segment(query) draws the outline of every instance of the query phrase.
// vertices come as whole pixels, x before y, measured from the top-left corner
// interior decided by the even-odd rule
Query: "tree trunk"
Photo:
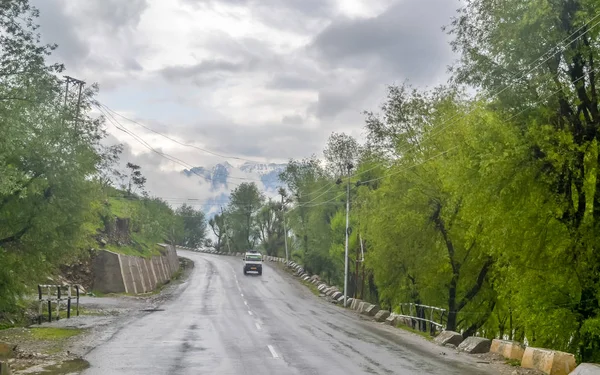
[[[457,314],[456,307],[456,302],[457,280],[457,275],[453,275],[452,279],[450,283],[448,294],[448,314],[447,325],[446,329],[451,331],[455,331],[456,329]]]

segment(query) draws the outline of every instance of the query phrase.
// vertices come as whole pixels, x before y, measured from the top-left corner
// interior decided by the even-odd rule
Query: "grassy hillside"
[[[127,197],[115,194],[104,201],[100,211],[97,232],[97,237],[99,248],[126,255],[149,257],[160,255],[158,243],[165,241],[168,234],[166,228],[171,227],[174,220],[173,211],[163,202],[150,199],[141,199],[137,197]]]

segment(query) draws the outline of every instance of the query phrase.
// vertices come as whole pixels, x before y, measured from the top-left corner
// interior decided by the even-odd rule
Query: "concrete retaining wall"
[[[161,255],[150,258],[145,258],[133,256],[123,255],[105,250],[100,250],[94,258],[92,266],[93,278],[92,289],[102,293],[125,293],[136,294],[149,292],[168,281],[179,268],[179,262],[175,248],[171,246],[161,245]]]

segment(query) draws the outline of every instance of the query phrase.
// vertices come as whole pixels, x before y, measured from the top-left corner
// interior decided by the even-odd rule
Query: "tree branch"
[[[492,258],[488,258],[488,259],[484,264],[481,269],[478,276],[476,283],[462,299],[457,308],[457,311],[460,311],[469,302],[475,297],[480,290],[482,286],[486,276],[490,268],[494,262]]]

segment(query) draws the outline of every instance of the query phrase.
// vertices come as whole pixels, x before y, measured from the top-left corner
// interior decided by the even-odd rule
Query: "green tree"
[[[225,246],[227,241],[226,220],[225,213],[221,214],[217,214],[212,217],[208,222],[210,228],[216,238],[216,242],[213,243],[213,248],[217,251],[222,251],[223,246]]]
[[[536,344],[574,352],[583,360],[596,361],[600,359],[600,257],[598,237],[600,181],[597,177],[599,123],[597,62],[599,58],[597,16],[600,6],[597,1],[579,0],[544,2],[507,1],[501,4],[486,0],[474,0],[468,2],[450,27],[450,33],[455,37],[453,48],[462,55],[460,62],[454,69],[455,82],[468,84],[493,97],[494,108],[512,116],[514,125],[529,142],[529,165],[535,165],[537,181],[544,187],[537,186],[524,207],[505,206],[510,214],[521,212],[530,228],[526,236],[514,227],[506,228],[522,239],[536,238],[535,242],[528,241],[509,247],[506,264],[506,282],[498,286],[514,289],[501,291],[514,302],[513,309],[525,326],[527,338]],[[508,278],[518,274],[518,283]],[[531,216],[531,211],[538,213],[537,218]],[[554,326],[548,322],[561,321]],[[514,39],[520,43],[506,43]]]
[[[257,218],[258,233],[261,244],[267,255],[273,256],[277,256],[280,250],[282,250],[284,246],[284,238],[282,218],[282,204],[269,199],[263,206],[258,213]]]
[[[46,64],[45,58],[56,46],[41,45],[35,22],[38,13],[24,0],[3,1],[0,5],[0,29],[2,33],[0,42],[0,133],[0,223],[0,310],[7,311],[14,306],[16,300],[26,285],[41,279],[57,265],[78,255],[80,250],[88,245],[93,232],[94,210],[99,191],[92,181],[100,162],[99,141],[103,136],[102,120],[89,117],[89,109],[97,88],[92,87],[84,91],[80,110],[82,114],[76,123],[69,114],[77,103],[68,96],[67,106],[63,106],[64,94],[62,85],[55,74],[61,71],[61,66]]]
[[[204,212],[201,210],[196,210],[191,205],[184,204],[178,208],[175,213],[183,221],[183,234],[178,245],[194,248],[202,246],[206,238],[207,230],[207,224]]]
[[[227,210],[227,230],[231,231],[232,235],[232,241],[231,245],[232,251],[241,252],[254,248],[259,238],[257,223],[257,215],[263,204],[265,198],[254,183],[241,183],[231,194],[230,200]]]

